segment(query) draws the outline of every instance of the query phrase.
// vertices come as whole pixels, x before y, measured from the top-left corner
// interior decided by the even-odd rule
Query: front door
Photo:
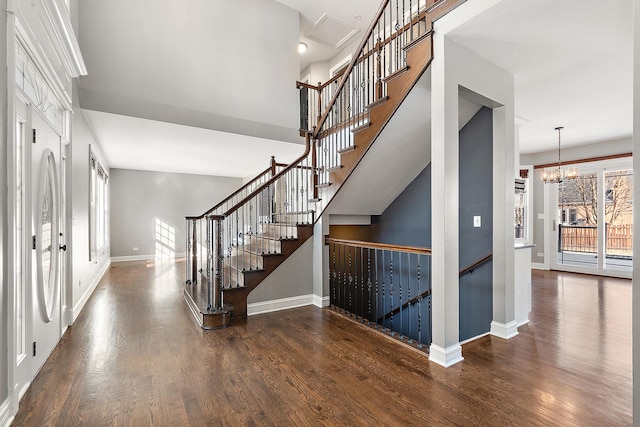
[[[60,263],[61,239],[60,234],[62,230],[60,202],[61,198],[60,175],[60,155],[61,139],[57,132],[34,110],[32,110],[33,145],[31,143],[31,184],[32,188],[31,233],[33,240],[31,279],[32,310],[31,314],[32,322],[31,375],[36,375],[61,337],[62,329],[61,302],[61,273],[65,263]]]

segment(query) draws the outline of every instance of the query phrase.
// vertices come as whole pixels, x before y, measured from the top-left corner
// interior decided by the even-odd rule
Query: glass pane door
[[[561,265],[589,268],[598,268],[598,174],[582,174],[577,178],[559,183],[558,196],[557,262]]]
[[[633,220],[632,213],[633,201],[632,197],[633,191],[633,173],[632,169],[605,171],[605,216],[606,222],[605,269],[632,272],[632,236]]]

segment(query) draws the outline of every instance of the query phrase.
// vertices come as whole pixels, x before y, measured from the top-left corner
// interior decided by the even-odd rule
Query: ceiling
[[[554,128],[563,125],[562,146],[579,145],[628,137],[632,136],[633,8],[633,0],[608,0],[605,8],[601,0],[538,0],[530,1],[504,0],[488,11],[450,33],[453,39],[513,74],[515,78],[515,105],[516,123],[520,125],[520,153],[529,153],[557,148],[557,134]]]
[[[453,39],[513,74],[515,79],[515,104],[516,122],[520,126],[519,141],[522,154],[557,148],[556,126],[563,126],[562,147],[630,137],[632,130],[632,0],[608,0],[604,7],[601,0],[504,0],[449,34]],[[97,73],[106,83],[86,79],[81,90],[81,105],[92,130],[100,142],[110,167],[236,176],[248,176],[264,168],[269,156],[274,153],[281,162],[303,151],[301,144],[291,144],[292,139],[273,137],[279,133],[244,132],[245,124],[274,124],[293,133],[296,123],[285,122],[290,113],[295,121],[298,112],[283,109],[276,120],[268,117],[273,111],[263,111],[249,98],[234,96],[239,89],[218,88],[200,80],[206,77],[206,73],[185,72],[180,80],[181,70],[172,67],[171,55],[165,55],[165,62],[148,68],[124,84],[129,88],[128,97],[141,85],[146,88],[145,99],[130,99],[119,93],[121,104],[97,101],[113,95],[120,82],[109,80],[113,74],[124,80],[132,70],[123,73],[115,69]],[[330,59],[344,46],[332,47],[306,37],[317,21],[327,17],[357,30],[351,41],[360,40],[378,8],[378,0],[277,0],[280,6],[276,11],[262,10],[251,27],[258,27],[271,19],[289,19],[286,9],[299,16],[299,26],[292,35],[288,26],[277,35],[286,46],[275,46],[274,42],[246,48],[255,50],[263,65],[248,63],[230,67],[227,79],[237,77],[238,81],[254,81],[272,61],[266,49],[273,49],[278,58],[269,77],[259,80],[261,85],[241,94],[271,89],[263,83],[275,77],[288,92],[277,108],[294,103],[287,83],[310,63]],[[104,6],[114,3],[89,0],[80,7],[91,4],[94,10],[81,19],[81,47],[96,54],[85,54],[90,74],[108,61],[104,55],[117,55],[123,43],[110,37],[112,24],[122,28],[123,11],[129,8],[130,0],[114,0],[123,9],[112,13]],[[155,94],[176,79],[189,85],[189,96],[198,100],[195,113],[187,109],[191,99],[181,96],[177,86],[162,99]],[[133,59],[144,50],[144,43],[154,43],[154,31],[165,31],[146,23],[141,46],[126,54]],[[201,29],[201,36],[184,41],[193,55],[205,52],[210,45],[200,45],[200,38],[206,42],[212,36]],[[306,53],[292,59],[287,53],[299,39],[310,46]],[[246,112],[237,126],[225,128],[210,126],[206,123],[231,123]],[[189,32],[194,22],[186,20],[183,29],[176,20],[172,30]],[[178,112],[164,107],[178,96],[181,101]],[[90,44],[83,46],[86,33],[102,31]],[[229,101],[210,108],[218,93],[225,95]],[[238,104],[228,107],[236,99],[246,99],[247,109]],[[176,118],[183,117],[202,117],[192,123]],[[140,22],[131,20],[129,31],[135,31]],[[166,49],[185,49],[180,43],[175,46],[162,45]],[[228,9],[233,2],[215,0]],[[221,68],[217,60],[206,67]],[[152,61],[148,52],[144,52],[144,61]],[[284,79],[277,71],[288,70]],[[264,0],[251,0],[264,7]],[[276,97],[265,92],[261,98]],[[213,4],[198,0],[208,8]],[[111,13],[111,22],[104,17]]]

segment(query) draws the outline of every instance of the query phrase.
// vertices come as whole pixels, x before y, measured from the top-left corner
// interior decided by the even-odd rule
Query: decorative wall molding
[[[69,324],[71,325],[77,318],[86,303],[103,277],[111,266],[111,259],[107,259],[107,260],[98,271],[95,275],[89,287],[73,309],[71,322]]]
[[[111,262],[115,263],[116,262],[144,261],[156,260],[157,259],[155,255],[134,255],[130,256],[125,256],[111,257]],[[172,260],[179,258],[184,258],[186,254],[184,253],[176,253],[173,258],[169,258]],[[159,259],[162,260],[162,258]]]
[[[461,342],[460,343],[461,346],[468,343],[476,340],[486,336],[490,334],[491,333],[487,332],[470,338]]]
[[[247,304],[247,315],[250,316],[283,310],[305,306],[310,305],[314,305],[314,299],[315,295],[311,294],[303,295],[267,301]]]
[[[0,406],[0,427],[9,427],[14,418],[14,414],[11,414],[11,398],[9,395],[5,400]]]
[[[433,344],[430,345],[429,356],[429,360],[442,366],[446,368],[451,366],[464,360],[462,353],[462,348],[459,343],[448,347],[445,349],[437,345]]]
[[[52,37],[57,43],[55,44],[63,61],[66,71],[72,79],[87,74],[87,70],[80,49],[79,44],[74,32],[67,6],[64,0],[41,0],[44,12],[48,20],[49,28]]]
[[[321,308],[328,307],[330,304],[330,297],[328,296],[321,297],[317,295],[313,294],[313,305],[314,305]]]
[[[490,334],[503,339],[509,339],[514,337],[518,335],[517,324],[515,320],[506,324],[493,321],[492,320]]]

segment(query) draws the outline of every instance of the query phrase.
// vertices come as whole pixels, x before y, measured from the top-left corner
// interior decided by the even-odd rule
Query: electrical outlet
[[[138,251],[139,249],[139,247],[133,247],[133,249],[132,247],[133,251]]]
[[[536,254],[538,255],[536,256],[540,257],[544,257],[544,253],[540,252]]]

